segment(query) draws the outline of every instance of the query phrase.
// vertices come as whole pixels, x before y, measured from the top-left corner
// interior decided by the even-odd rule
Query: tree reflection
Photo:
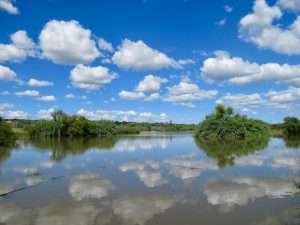
[[[12,153],[10,153],[14,150],[19,148],[20,146],[18,142],[14,142],[16,143],[12,143],[4,146],[0,146],[0,166],[1,164],[1,163],[7,160],[11,157]]]
[[[285,142],[286,147],[291,148],[292,148],[296,149],[300,147],[300,137],[297,136],[293,137],[283,136],[283,139]]]
[[[200,139],[195,137],[194,139],[197,146],[204,151],[206,155],[216,160],[219,167],[223,168],[227,166],[234,166],[235,162],[235,159],[263,149],[268,146],[269,138],[263,138],[258,140],[254,139],[246,140],[224,141],[209,141]]]
[[[105,150],[110,149],[116,145],[117,139],[115,136],[110,138],[94,138],[64,139],[33,139],[30,143],[36,148],[40,151],[51,151],[51,159],[55,161],[61,161],[65,159],[69,155],[79,155],[90,149]]]

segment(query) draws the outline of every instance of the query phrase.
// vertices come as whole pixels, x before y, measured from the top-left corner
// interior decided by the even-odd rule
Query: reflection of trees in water
[[[300,138],[299,136],[291,137],[283,136],[283,139],[285,142],[286,147],[291,148],[295,148],[295,149],[300,147]]]
[[[200,139],[195,137],[194,139],[197,146],[204,151],[206,155],[216,160],[219,167],[223,168],[227,166],[233,166],[235,162],[235,159],[263,149],[268,146],[269,138],[263,138],[258,140],[256,139],[245,140],[225,141],[209,141]]]
[[[0,164],[4,161],[10,158],[11,156],[11,150],[12,148],[5,147],[1,147],[0,150]]]
[[[172,141],[173,135],[170,133],[163,134],[153,134],[133,135],[119,136],[117,137],[113,136],[109,138],[68,138],[62,139],[40,138],[22,141],[23,145],[32,145],[36,150],[41,151],[48,151],[52,153],[52,160],[57,161],[61,161],[69,155],[77,155],[82,154],[86,151],[93,148],[98,149],[106,150],[115,147],[117,141],[122,141],[127,140],[132,141],[136,140],[142,143],[146,140],[152,143],[157,143],[157,140],[167,140]],[[10,158],[14,149],[21,148],[17,141],[16,143],[6,146],[0,146],[0,163]],[[160,143],[166,145],[166,142],[160,142]]]
[[[94,138],[90,139],[90,138],[68,139],[35,139],[30,142],[34,147],[41,151],[51,151],[52,153],[52,157],[51,155],[52,160],[57,161],[61,161],[67,157],[67,155],[77,155],[82,154],[89,149],[95,148],[96,149],[109,149],[115,146],[117,139],[116,137],[113,137],[105,139]]]
[[[1,163],[7,160],[11,157],[11,153],[14,149],[18,149],[20,147],[18,142],[16,142],[5,146],[1,146],[0,149],[0,166],[1,164]],[[1,170],[0,172],[1,174]]]

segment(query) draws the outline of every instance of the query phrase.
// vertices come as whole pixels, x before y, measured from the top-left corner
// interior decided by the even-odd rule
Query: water
[[[265,225],[300,224],[300,200],[294,195],[297,191],[293,181],[300,178],[300,148],[295,144],[290,147],[281,139],[272,139],[267,143],[256,148],[244,148],[240,149],[226,147],[222,155],[222,146],[215,146],[215,152],[210,148],[201,149],[201,144],[195,142],[192,134],[165,133],[161,134],[130,136],[106,140],[90,140],[36,141],[20,142],[18,147],[11,149],[2,149],[0,156],[0,195],[0,224],[17,225],[67,225],[122,224],[131,225],[158,224],[196,224],[211,225],[254,224]]]

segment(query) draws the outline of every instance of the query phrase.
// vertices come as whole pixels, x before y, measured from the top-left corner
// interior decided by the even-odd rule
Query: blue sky
[[[299,116],[300,80],[300,4],[299,0],[255,0],[251,1],[221,0],[129,0],[72,1],[68,0],[0,0],[0,117],[12,118],[48,119],[52,110],[61,109],[70,114],[79,114],[91,119],[104,119],[138,121],[173,121],[179,123],[197,123],[213,110],[216,103],[231,105],[238,112],[270,122],[280,122],[286,116]]]

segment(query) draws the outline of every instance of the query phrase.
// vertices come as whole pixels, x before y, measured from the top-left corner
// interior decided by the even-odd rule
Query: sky
[[[78,114],[92,120],[106,119],[119,121],[197,123],[214,111],[215,104],[233,106],[236,112],[272,123],[282,122],[285,116],[300,116],[300,0],[294,0],[91,0],[25,0],[0,0],[0,116],[9,119],[49,119],[52,111],[60,109],[69,114]]]

